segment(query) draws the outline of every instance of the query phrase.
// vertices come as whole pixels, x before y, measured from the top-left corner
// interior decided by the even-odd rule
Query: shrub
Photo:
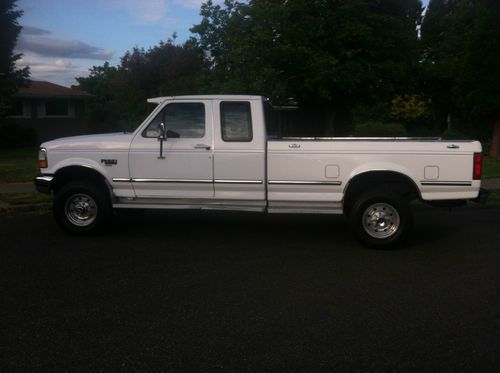
[[[367,122],[355,126],[354,135],[360,137],[405,137],[407,134],[405,127],[401,124],[397,123],[368,122]]]
[[[447,129],[439,136],[445,139],[466,139],[469,137],[468,136],[461,132],[455,129]]]
[[[5,148],[28,147],[37,146],[37,131],[32,128],[20,126],[16,124],[2,124],[0,127],[0,148]]]

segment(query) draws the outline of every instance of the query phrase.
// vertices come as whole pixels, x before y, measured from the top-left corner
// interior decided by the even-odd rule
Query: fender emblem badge
[[[101,163],[102,163],[106,166],[110,166],[115,165],[117,164],[117,160],[115,159],[101,159]]]

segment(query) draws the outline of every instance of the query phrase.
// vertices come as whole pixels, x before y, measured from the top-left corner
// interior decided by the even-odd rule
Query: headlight
[[[40,169],[46,168],[48,167],[47,154],[47,150],[44,148],[40,148],[38,154],[38,164]]]

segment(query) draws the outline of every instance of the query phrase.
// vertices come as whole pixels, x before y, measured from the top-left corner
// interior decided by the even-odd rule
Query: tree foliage
[[[76,88],[83,90],[94,95],[94,99],[89,101],[87,109],[90,119],[94,122],[105,123],[107,123],[110,127],[116,119],[117,107],[115,100],[114,90],[112,84],[116,76],[117,71],[116,67],[110,66],[109,62],[105,62],[102,66],[95,66],[90,69],[88,77],[77,77],[78,86]]]
[[[209,1],[201,7],[202,21],[192,29],[201,48],[205,50],[210,68],[208,72],[208,90],[227,93],[244,92],[262,94],[272,98],[275,103],[285,103],[292,97],[302,105],[321,106],[335,116],[361,102],[387,97],[413,89],[416,82],[409,78],[419,61],[417,31],[423,6],[419,0],[383,0],[376,2],[364,0],[339,1],[331,0],[312,0],[280,1],[258,0],[242,3],[232,0],[226,0],[223,6]]]
[[[431,0],[424,17],[421,0],[252,0],[246,1],[226,0],[221,4],[208,0],[200,9],[201,21],[191,29],[194,38],[179,46],[171,39],[147,50],[137,47],[126,53],[117,67],[106,65],[92,68],[89,78],[78,78],[80,87],[99,97],[92,110],[96,117],[106,118],[106,109],[112,108],[114,118],[130,118],[137,122],[148,110],[144,100],[151,96],[202,93],[229,93],[257,94],[269,97],[277,104],[298,104],[303,110],[299,117],[308,119],[307,126],[319,135],[317,121],[324,122],[323,135],[352,134],[353,124],[378,123],[388,124],[396,120],[405,126],[409,134],[438,134],[451,129],[478,135],[490,129],[493,123],[499,123],[500,21],[499,2],[495,0]]]
[[[125,120],[132,126],[139,124],[149,110],[146,100],[150,97],[189,94],[194,94],[200,91],[200,78],[203,61],[201,52],[190,40],[182,45],[175,45],[173,39],[169,39],[147,50],[136,47],[131,51],[127,51],[121,59],[121,63],[116,67],[110,66],[108,62],[101,66],[93,66],[88,77],[82,77],[76,78],[79,84],[77,88],[82,89],[96,96],[95,100],[90,104],[89,112],[92,119],[97,122],[107,122],[110,126],[121,120]]]
[[[14,50],[21,27],[18,23],[18,19],[24,13],[16,8],[16,0],[2,0],[0,3],[0,117],[8,110],[11,97],[16,92],[18,87],[25,84],[29,74],[29,68],[25,68],[20,70],[16,69],[15,62],[22,56],[19,54],[15,54]]]
[[[420,95],[412,94],[414,95],[399,95],[394,98],[391,102],[391,115],[394,119],[399,120],[405,122],[413,122],[422,118],[425,118],[428,114],[428,108],[424,98]]]
[[[486,137],[484,130],[491,130],[494,123],[500,123],[500,74],[498,68],[500,61],[500,2],[493,0],[431,0],[422,26],[423,62],[426,74],[423,78],[426,85],[426,92],[431,99],[436,120],[442,129],[452,124],[472,134]],[[498,145],[500,139],[495,139]],[[499,129],[496,136],[500,136]]]
[[[279,101],[286,101],[290,95],[299,99],[330,102],[345,97],[365,98],[372,93],[385,90],[394,91],[396,86],[408,83],[408,73],[418,62],[418,55],[416,27],[419,23],[422,9],[420,1],[398,1],[384,0],[376,2],[363,0],[341,1],[310,0],[282,1],[255,0],[245,3],[227,0],[223,6],[208,2],[201,7],[202,22],[192,28],[201,48],[208,52],[208,59],[211,64],[211,89],[231,92],[237,90],[265,93]]]

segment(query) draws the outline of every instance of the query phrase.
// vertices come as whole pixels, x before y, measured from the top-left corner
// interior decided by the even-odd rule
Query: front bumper
[[[53,176],[39,176],[35,178],[34,183],[37,190],[39,192],[43,193],[50,194],[52,189],[52,182],[54,178]]]

